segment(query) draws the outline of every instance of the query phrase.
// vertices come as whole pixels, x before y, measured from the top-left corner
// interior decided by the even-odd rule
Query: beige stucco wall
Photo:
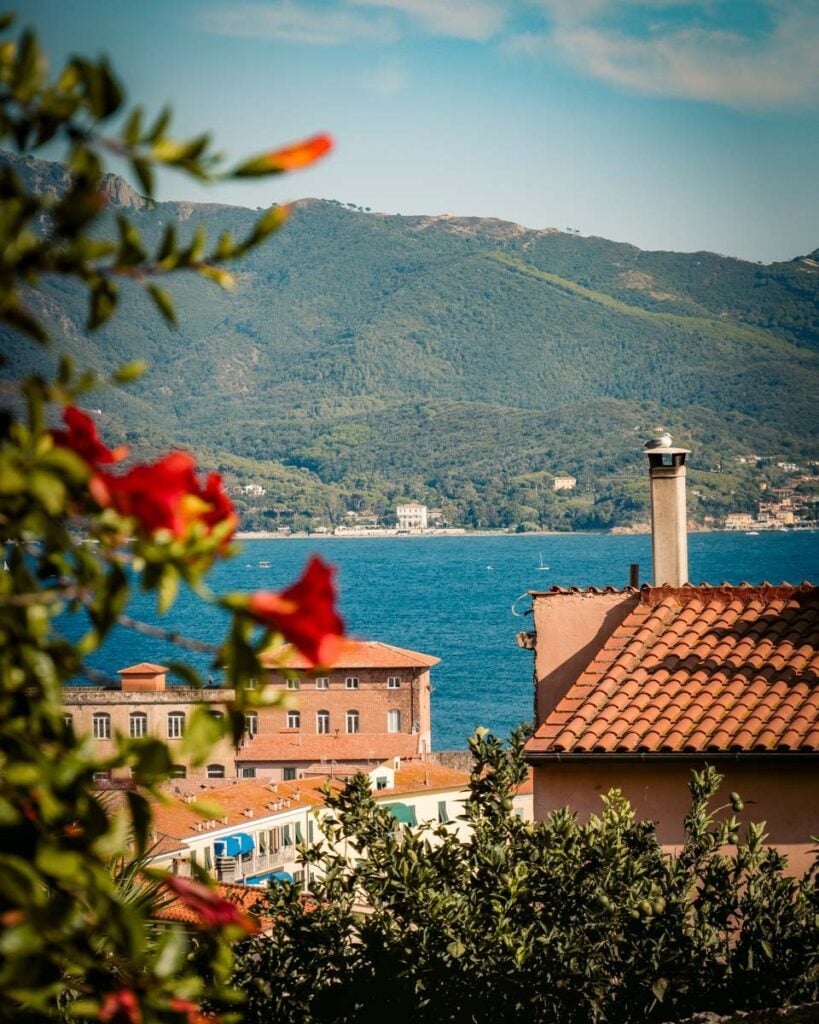
[[[574,763],[565,760],[536,766],[534,772],[534,812],[536,820],[542,820],[552,810],[569,805],[584,819],[601,810],[600,796],[612,788],[621,788],[639,818],[657,820],[659,840],[670,849],[682,843],[683,819],[690,805],[688,783],[692,768],[701,769],[705,762],[617,762],[612,760]],[[737,791],[746,803],[741,818],[745,823],[767,821],[768,842],[788,857],[790,870],[796,875],[802,874],[812,862],[811,850],[817,847],[809,837],[819,834],[819,762],[798,765],[790,763],[731,760],[714,764],[725,779],[716,806],[726,803],[730,792]]]
[[[593,659],[608,638],[638,602],[639,596],[633,592],[597,593],[582,593],[538,594],[533,599],[534,624],[537,640],[535,660],[536,692],[536,722],[541,723],[554,708],[577,678]]]

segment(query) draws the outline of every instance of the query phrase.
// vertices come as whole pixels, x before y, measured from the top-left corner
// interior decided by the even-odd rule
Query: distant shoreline
[[[239,541],[275,540],[335,540],[388,539],[405,540],[447,537],[524,537],[569,535],[582,533],[601,534],[607,531],[528,531],[524,533],[517,533],[500,530],[450,530],[432,530],[415,533],[399,533],[394,530],[362,531],[363,532],[323,533],[294,532],[287,534],[263,531],[238,531],[233,538]]]

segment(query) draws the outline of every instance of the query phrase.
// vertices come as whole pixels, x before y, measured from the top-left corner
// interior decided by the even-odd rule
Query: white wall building
[[[396,514],[398,522],[398,530],[403,531],[422,530],[427,528],[428,522],[428,510],[426,504],[416,503],[410,503],[400,504],[396,506]]]

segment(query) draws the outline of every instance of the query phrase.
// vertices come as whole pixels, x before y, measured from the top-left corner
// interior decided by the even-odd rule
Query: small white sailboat
[[[541,571],[549,570],[550,567],[544,563],[542,552],[540,552],[540,563],[536,568]]]
[[[271,563],[268,561],[261,561],[258,563],[258,567],[262,569],[268,569],[271,567]]]

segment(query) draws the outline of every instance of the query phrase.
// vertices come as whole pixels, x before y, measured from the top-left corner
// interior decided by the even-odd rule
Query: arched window
[[[328,734],[330,730],[330,714],[328,710],[320,710],[316,712],[316,732],[319,734]]]
[[[206,771],[207,778],[225,778],[225,766],[222,764],[208,764]]]
[[[388,711],[387,718],[387,729],[388,733],[397,733],[401,731],[401,711],[397,709],[392,709]]]
[[[300,729],[300,712],[291,710],[287,712],[287,728],[292,729]]]
[[[349,734],[359,732],[359,714],[358,710],[353,709],[346,712],[346,732]]]
[[[98,712],[93,715],[92,725],[94,738],[100,740],[106,740],[111,738],[111,722],[109,713]]]
[[[147,714],[143,712],[134,712],[129,715],[129,730],[131,738],[138,738],[147,736]]]
[[[168,713],[167,724],[168,731],[167,734],[169,739],[175,739],[183,737],[185,729],[185,714],[182,712],[175,711]]]

